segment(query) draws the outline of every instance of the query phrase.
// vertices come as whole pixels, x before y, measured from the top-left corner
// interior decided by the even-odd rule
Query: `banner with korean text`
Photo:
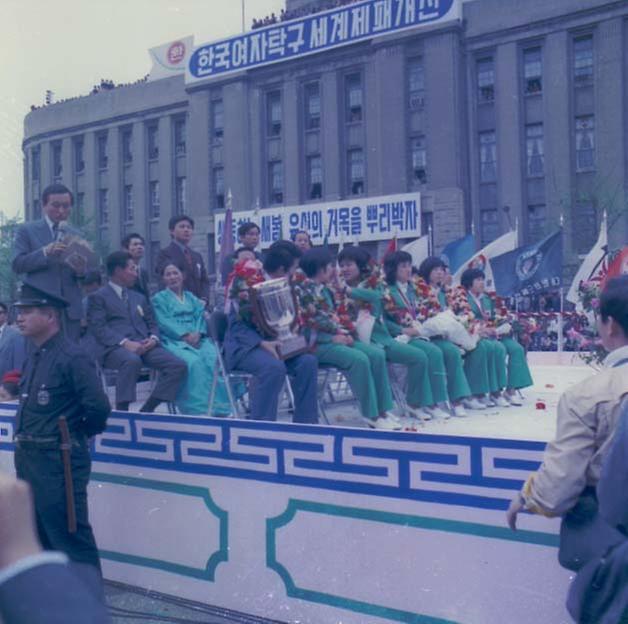
[[[341,46],[424,26],[430,26],[461,19],[461,0],[366,0],[307,16],[303,18],[277,23],[226,39],[196,47],[190,58],[186,74],[186,83],[190,84],[210,78],[221,77],[231,73],[305,56]]]
[[[262,248],[267,248],[276,240],[291,238],[296,231],[305,230],[309,232],[313,245],[321,245],[327,237],[328,244],[385,240],[395,236],[400,239],[405,238],[418,238],[421,234],[421,212],[420,193],[403,194],[343,200],[339,201],[288,207],[281,206],[253,211],[233,211],[232,235],[237,248],[236,231],[241,224],[250,221],[259,225],[261,232],[260,243]],[[224,227],[225,213],[215,216],[216,250],[220,249]]]

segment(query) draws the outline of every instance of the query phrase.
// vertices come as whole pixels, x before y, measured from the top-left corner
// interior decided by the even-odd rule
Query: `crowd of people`
[[[336,8],[357,2],[358,0],[325,0],[313,6],[307,6],[302,8],[286,10],[285,8],[280,11],[279,15],[273,13],[261,19],[254,18],[252,22],[252,29],[256,29],[282,22],[295,19],[327,10]]]

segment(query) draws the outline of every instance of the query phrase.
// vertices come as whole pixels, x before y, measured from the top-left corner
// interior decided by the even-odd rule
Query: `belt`
[[[15,437],[15,443],[18,448],[38,450],[60,450],[61,446],[61,440],[56,436],[32,436],[25,434],[17,434]],[[86,442],[86,438],[71,438],[70,441],[73,447],[79,447],[84,446]]]

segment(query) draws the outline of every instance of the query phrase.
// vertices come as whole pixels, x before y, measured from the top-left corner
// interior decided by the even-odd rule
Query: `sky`
[[[241,2],[236,0],[65,0],[1,0],[0,41],[0,209],[7,217],[23,215],[23,160],[21,146],[23,135],[23,121],[32,104],[43,104],[46,90],[53,90],[56,100],[88,93],[103,77],[119,83],[136,81],[150,71],[149,48],[189,35],[194,35],[196,45],[241,32],[242,25]],[[247,29],[253,17],[263,17],[284,7],[284,0],[244,0]]]

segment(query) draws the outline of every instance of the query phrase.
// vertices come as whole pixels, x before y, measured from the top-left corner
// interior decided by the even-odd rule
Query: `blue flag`
[[[451,273],[455,274],[458,269],[476,253],[476,242],[473,234],[469,234],[446,245],[441,253],[441,257],[448,265]]]
[[[495,283],[495,289],[498,295],[505,297],[516,295],[526,296],[540,293],[544,291],[560,288],[562,284],[563,250],[563,238],[562,229],[538,243],[521,247],[490,260]]]

